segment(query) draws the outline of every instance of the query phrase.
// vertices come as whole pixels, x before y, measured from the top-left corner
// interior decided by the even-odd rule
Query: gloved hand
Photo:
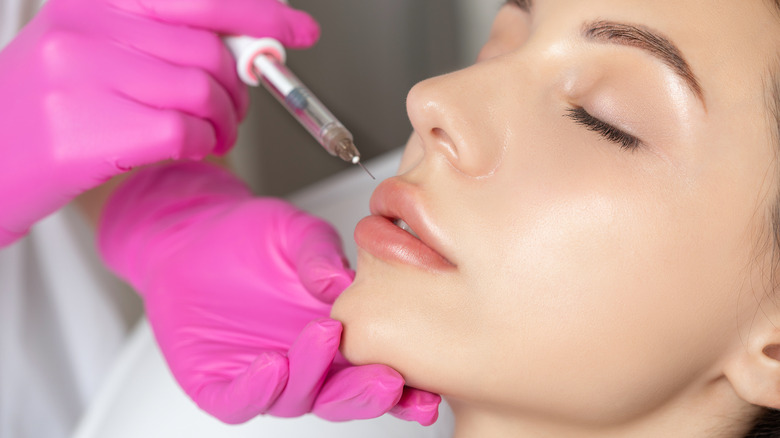
[[[149,320],[162,351],[174,375],[187,394],[204,410],[228,423],[244,422],[263,412],[288,418],[310,412],[332,421],[378,417],[389,410],[397,416],[427,425],[435,422],[440,396],[405,387],[399,373],[383,365],[351,366],[338,352],[342,324],[328,317],[333,300],[352,282],[353,272],[346,267],[339,237],[330,225],[278,199],[252,197],[245,185],[230,173],[206,163],[182,162],[143,168],[119,187],[104,209],[99,230],[99,249],[107,265],[136,288],[143,298]]]
[[[23,236],[33,223],[61,207],[77,195],[132,167],[172,158],[200,159],[212,152],[223,154],[234,144],[238,124],[248,109],[248,92],[235,73],[235,62],[217,34],[241,34],[258,37],[271,36],[293,49],[310,46],[319,37],[319,27],[311,17],[274,0],[49,0],[34,18],[0,54],[0,154],[0,248]]]

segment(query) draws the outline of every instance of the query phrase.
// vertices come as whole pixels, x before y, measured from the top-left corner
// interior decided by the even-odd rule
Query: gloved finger
[[[337,321],[325,318],[311,322],[302,330],[300,336],[288,351],[289,375],[287,386],[269,411],[272,415],[280,417],[298,417],[311,411],[314,401],[322,386],[331,364],[339,346],[342,328],[341,324]]]
[[[355,419],[366,419],[379,417],[387,412],[397,404],[403,393],[404,387],[404,380],[398,372],[386,366],[377,365],[354,366],[348,367],[329,375],[315,402],[312,412],[321,418],[331,421],[345,421]]]
[[[174,26],[134,15],[128,15],[115,22],[111,31],[115,40],[126,46],[169,63],[184,67],[192,67],[206,71],[214,78],[229,95],[239,119],[243,119],[249,107],[249,96],[247,88],[236,73],[236,62],[220,37],[212,32],[183,26]]]
[[[58,36],[46,66],[55,79],[67,83],[75,76],[91,86],[72,90],[64,89],[49,104],[48,110],[56,116],[57,123],[52,127],[58,138],[83,138],[82,127],[90,125],[96,147],[89,148],[101,162],[109,163],[109,157],[124,169],[172,158],[200,159],[213,151],[216,143],[216,125],[210,120],[196,120],[205,112],[190,110],[173,98],[180,95],[183,102],[192,102],[191,90],[179,79],[185,69],[134,53],[117,50],[113,43],[63,31]],[[235,112],[227,97],[217,91],[213,93],[218,107],[227,108],[226,124],[235,126],[237,122],[229,120]],[[200,83],[212,86],[206,78]],[[101,120],[101,125],[94,125],[94,120]],[[209,77],[204,71],[200,76]],[[113,117],[106,117],[108,111]]]
[[[191,395],[200,408],[224,422],[230,424],[236,424],[245,422],[267,411],[269,407],[275,402],[288,380],[288,363],[286,358],[279,353],[271,352],[265,352],[260,354],[246,370],[231,380],[217,381],[206,385],[196,394]]]
[[[438,415],[438,407],[441,401],[441,396],[425,391],[409,387],[405,387],[402,396],[398,402],[389,412],[389,413],[398,418],[409,421],[415,421],[424,426],[429,426],[436,422]]]
[[[283,45],[293,48],[304,48],[313,45],[319,37],[319,25],[311,16],[302,11],[293,9],[277,0],[190,0],[186,1],[176,0],[113,0],[117,7],[161,21],[214,31],[226,35],[245,35],[255,37],[270,37],[279,40]]]
[[[327,304],[332,304],[335,300],[354,280],[355,273],[350,268],[343,250],[341,239],[336,230],[329,224],[323,220],[302,211],[297,211],[288,222],[287,236],[289,236],[287,248],[287,254],[294,264],[301,282],[304,286],[314,297]]]
[[[224,89],[207,73],[198,69],[181,67],[153,60],[143,60],[138,56],[134,57],[138,59],[128,60],[127,65],[135,65],[132,71],[120,68],[111,72],[115,90],[127,98],[153,108],[177,110],[195,117],[203,118],[213,125],[216,137],[214,152],[220,154],[227,152],[237,139],[238,116],[230,98]]]
[[[168,110],[159,110],[140,108],[132,112],[133,120],[113,131],[114,137],[118,137],[125,131],[126,136],[112,145],[119,154],[115,160],[116,168],[126,170],[170,159],[178,160],[183,158],[195,160],[201,160],[212,152],[216,139],[215,133],[212,125],[205,120],[176,111]]]
[[[78,90],[79,94],[66,102],[55,102],[64,106],[57,110],[57,135],[61,138],[76,138],[83,137],[83,127],[99,119],[101,124],[93,126],[92,143],[79,145],[93,155],[94,167],[90,170],[95,180],[104,181],[117,174],[133,168],[173,158],[201,159],[212,151],[215,141],[214,129],[209,122],[177,111],[152,109],[119,96],[108,96],[102,95],[92,98],[88,93],[106,93],[101,90],[84,91]],[[81,102],[102,99],[104,106],[83,106]],[[106,118],[105,113],[110,110],[113,117]]]

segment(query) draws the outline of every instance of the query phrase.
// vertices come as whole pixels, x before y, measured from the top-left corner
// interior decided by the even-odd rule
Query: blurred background
[[[312,14],[322,26],[322,37],[314,48],[304,51],[288,51],[288,65],[352,132],[365,161],[404,144],[411,131],[405,108],[406,94],[414,84],[426,78],[459,69],[472,63],[488,35],[493,17],[503,2],[495,0],[292,0],[291,4]],[[283,196],[351,166],[328,155],[300,125],[262,88],[251,89],[252,107],[241,127],[238,144],[230,159],[236,170],[259,195]]]

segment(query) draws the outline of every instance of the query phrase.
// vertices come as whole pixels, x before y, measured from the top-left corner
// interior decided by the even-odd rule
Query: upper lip
[[[424,244],[432,249],[450,263],[455,264],[442,252],[440,238],[435,233],[433,224],[422,202],[419,188],[412,184],[408,183],[396,176],[385,180],[377,187],[371,197],[369,206],[371,214],[382,216],[390,220],[400,219],[406,222]]]

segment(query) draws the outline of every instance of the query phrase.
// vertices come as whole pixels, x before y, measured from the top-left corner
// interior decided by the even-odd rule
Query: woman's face
[[[354,232],[359,249],[356,281],[337,302],[332,315],[346,324],[342,351],[354,363],[385,363],[400,371],[411,385],[441,393],[455,401],[505,407],[539,417],[595,422],[623,421],[662,405],[696,384],[720,377],[720,359],[741,346],[767,283],[765,244],[770,246],[768,210],[775,197],[775,149],[767,108],[766,78],[777,47],[777,19],[764,1],[536,0],[528,12],[519,1],[502,6],[480,60],[469,68],[420,83],[409,92],[407,106],[413,129],[398,176],[384,182],[371,199],[372,216],[362,221]],[[421,239],[393,225],[400,217]]]

